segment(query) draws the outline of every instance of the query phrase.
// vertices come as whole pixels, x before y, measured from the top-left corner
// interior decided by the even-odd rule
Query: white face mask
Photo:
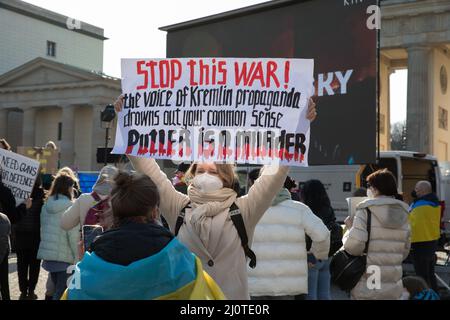
[[[368,189],[367,190],[367,195],[370,199],[374,199],[375,197],[374,193],[373,193],[371,188],[370,188]]]
[[[217,177],[209,174],[208,173],[204,173],[195,176],[192,181],[193,185],[197,188],[202,192],[206,193],[213,192],[217,191],[223,188],[223,184],[221,180]]]

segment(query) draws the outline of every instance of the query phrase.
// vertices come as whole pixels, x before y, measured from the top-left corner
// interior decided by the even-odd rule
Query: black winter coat
[[[34,188],[31,195],[32,201],[32,205],[30,209],[23,208],[21,213],[22,217],[20,221],[16,224],[15,228],[16,234],[16,250],[35,249],[39,246],[40,240],[40,215],[42,207],[44,203],[45,194],[43,188]]]
[[[6,215],[12,224],[17,223],[21,217],[21,213],[26,205],[22,204],[16,209],[16,203],[15,198],[10,189],[7,187],[0,181],[0,212]]]
[[[108,230],[96,238],[91,245],[91,251],[104,260],[111,263],[127,266],[133,262],[152,256],[162,250],[174,237],[167,229],[154,223],[143,223],[129,222],[122,225],[118,228]]]
[[[334,211],[331,207],[322,207],[319,211],[313,212],[314,214],[320,218],[325,225],[329,228],[329,227],[332,223],[336,221],[336,219]],[[312,245],[312,241],[310,237],[306,236],[306,247],[308,251],[309,251]]]

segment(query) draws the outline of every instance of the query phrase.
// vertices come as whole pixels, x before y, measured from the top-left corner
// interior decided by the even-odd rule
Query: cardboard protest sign
[[[17,149],[17,153],[36,160],[41,164],[41,172],[44,174],[55,174],[58,169],[58,151],[48,148],[36,147],[32,147],[19,146]]]
[[[124,106],[118,117],[115,145],[112,153],[129,154],[137,156],[186,161],[210,161],[258,164],[277,163],[295,166],[306,166],[308,162],[309,132],[310,123],[306,118],[308,99],[313,93],[313,59],[257,59],[235,58],[185,58],[183,59],[122,59],[122,89],[124,97]]]
[[[36,178],[39,173],[39,162],[24,156],[0,148],[0,170],[3,184],[10,189],[14,196],[17,205],[23,202],[30,197]]]

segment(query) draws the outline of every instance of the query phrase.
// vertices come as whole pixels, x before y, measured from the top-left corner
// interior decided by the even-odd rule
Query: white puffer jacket
[[[255,269],[248,268],[249,278],[249,291],[251,296],[290,296],[308,293],[308,279],[307,256],[305,234],[309,235],[313,242],[311,251],[317,259],[327,259],[330,245],[330,232],[320,219],[304,204],[289,199],[281,202],[269,208],[263,216],[256,228],[252,248],[257,257],[257,265]],[[282,190],[289,194],[288,189]]]
[[[400,299],[403,290],[402,281],[402,263],[409,253],[410,247],[410,228],[408,220],[408,207],[405,203],[389,197],[377,197],[379,198],[366,200],[358,205],[352,227],[344,237],[344,249],[352,255],[359,256],[363,254],[368,236],[367,229],[367,207],[372,211],[371,226],[371,230],[367,260],[367,267],[374,266],[379,270],[379,288],[371,285],[377,282],[369,281],[371,289],[367,284],[369,275],[375,281],[377,276],[376,272],[366,273],[351,292],[352,299],[365,300],[395,300]]]

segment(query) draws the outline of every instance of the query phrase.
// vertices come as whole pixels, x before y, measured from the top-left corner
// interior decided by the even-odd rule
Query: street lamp
[[[114,120],[116,115],[115,112],[114,107],[112,104],[108,104],[103,111],[100,112],[101,126],[102,128],[106,129],[105,144],[105,154],[104,163],[105,167],[108,163],[107,161],[108,155],[108,147],[109,133],[109,129],[112,128],[113,120]]]

